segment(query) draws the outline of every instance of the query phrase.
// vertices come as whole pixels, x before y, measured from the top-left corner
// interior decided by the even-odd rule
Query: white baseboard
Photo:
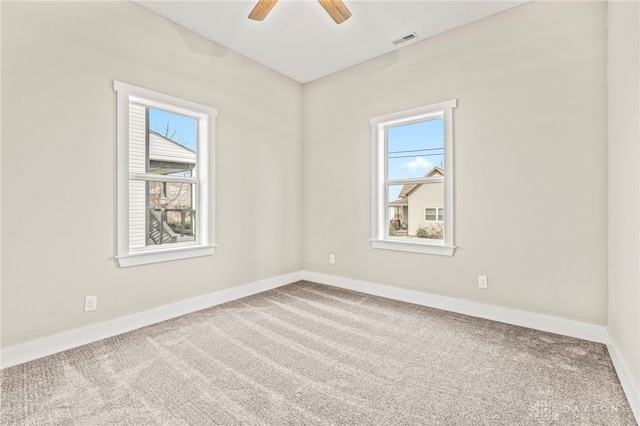
[[[637,422],[640,424],[640,393],[638,389],[638,385],[633,380],[628,367],[623,358],[620,357],[615,342],[612,338],[612,343],[607,346],[613,364],[624,391],[626,395]]]
[[[608,332],[605,326],[585,323],[546,315],[506,308],[437,295],[346,278],[307,271],[303,271],[303,279],[306,280],[352,290],[383,297],[482,318],[563,335],[606,344],[610,343]]]
[[[220,304],[292,283],[302,279],[302,272],[295,272],[262,280],[212,293],[145,311],[97,324],[35,340],[22,344],[0,350],[0,367],[5,368],[36,359],[143,327]]]

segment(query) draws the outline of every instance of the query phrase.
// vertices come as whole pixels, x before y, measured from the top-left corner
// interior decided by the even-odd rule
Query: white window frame
[[[428,222],[443,222],[443,216],[442,211],[445,209],[442,207],[425,207],[424,210],[424,220]],[[427,219],[427,210],[435,210],[436,212],[435,216],[436,218],[435,220]]]
[[[215,252],[215,227],[214,212],[215,200],[214,183],[215,121],[217,109],[115,80],[113,86],[117,96],[117,251],[116,258],[120,267],[125,267],[211,255]],[[145,106],[190,116],[198,120],[198,130],[196,155],[197,177],[185,178],[166,176],[159,179],[165,181],[188,181],[195,183],[196,199],[196,237],[195,241],[137,248],[130,247],[129,230],[129,180],[157,180],[155,175],[130,173],[129,164],[129,107],[131,101]]]
[[[453,110],[457,105],[457,99],[446,101],[375,117],[370,119],[372,142],[372,234],[371,241],[373,248],[439,255],[452,256],[455,249],[454,240],[454,228],[453,183],[454,179],[453,150]],[[444,131],[444,208],[445,212],[444,223],[444,240],[433,241],[426,239],[407,237],[396,237],[388,235],[389,220],[388,197],[388,189],[389,185],[421,183],[434,180],[434,178],[421,178],[389,180],[387,168],[387,150],[386,129],[390,127],[443,117]]]

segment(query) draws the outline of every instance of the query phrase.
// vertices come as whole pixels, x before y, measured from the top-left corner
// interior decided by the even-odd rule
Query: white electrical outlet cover
[[[85,312],[94,311],[97,309],[97,295],[92,295],[94,296],[86,296],[84,302],[84,310]]]
[[[480,288],[487,289],[488,287],[488,277],[486,276],[479,275],[478,278],[478,287]]]

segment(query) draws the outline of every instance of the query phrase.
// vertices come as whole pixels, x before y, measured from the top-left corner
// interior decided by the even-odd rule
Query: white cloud
[[[405,167],[413,171],[418,170],[423,170],[430,169],[434,167],[430,162],[422,157],[418,156],[414,160],[407,163],[403,164],[403,167]]]

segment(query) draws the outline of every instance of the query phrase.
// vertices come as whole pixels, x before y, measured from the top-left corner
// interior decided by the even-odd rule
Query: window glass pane
[[[148,161],[148,172],[156,174],[178,176],[195,176],[197,144],[197,119],[157,109],[149,108],[148,113],[149,122]]]
[[[437,169],[444,170],[444,122],[442,118],[437,118],[387,128],[387,171],[389,180],[422,177],[436,173]]]
[[[151,181],[146,183],[146,190],[147,210],[145,226],[146,230],[146,245],[170,244],[187,241],[195,241],[195,234],[196,216],[194,195],[195,191],[195,184],[184,183]]]
[[[439,209],[438,210],[438,221],[443,221],[444,219],[444,210],[445,209],[441,208]]]

